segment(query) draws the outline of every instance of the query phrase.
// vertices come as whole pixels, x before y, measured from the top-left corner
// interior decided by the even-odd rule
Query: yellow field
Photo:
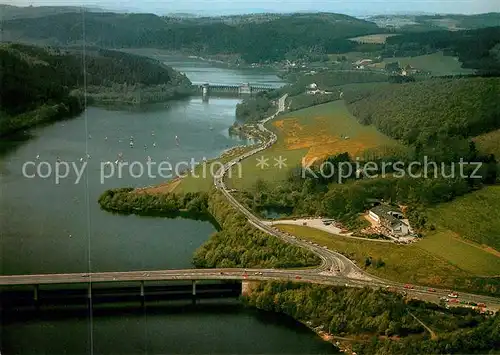
[[[397,145],[397,143],[379,132],[373,126],[362,126],[348,111],[343,101],[336,101],[293,112],[279,117],[269,124],[269,128],[276,132],[278,136],[278,142],[260,155],[242,161],[242,177],[232,177],[228,182],[230,186],[239,189],[250,188],[259,179],[272,182],[278,182],[286,177],[290,168],[296,167],[313,160],[320,161],[335,154],[347,152],[353,157],[362,156],[363,151]],[[286,168],[279,168],[274,166],[275,160],[280,157],[286,159]],[[263,168],[257,166],[256,158],[268,159],[269,166]]]
[[[304,159],[307,164],[312,158],[320,161],[332,155],[347,152],[353,157],[359,156],[364,151],[378,147],[383,143],[389,144],[390,140],[383,136],[372,128],[361,126],[356,122],[350,121],[353,119],[342,104],[340,102],[330,106],[331,110],[328,116],[314,115],[307,117],[290,117],[273,122],[273,125],[283,138],[284,142],[284,149],[289,150],[308,149]]]
[[[473,140],[476,142],[478,150],[483,153],[494,154],[498,159],[500,156],[500,130],[496,130],[491,132],[490,132],[474,138]]]
[[[374,44],[382,44],[386,43],[387,38],[397,35],[395,34],[372,34],[374,35],[369,35],[358,37],[352,38],[349,40],[354,41],[359,43]]]

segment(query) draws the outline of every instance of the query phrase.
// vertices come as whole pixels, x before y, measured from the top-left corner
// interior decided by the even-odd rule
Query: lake
[[[0,222],[1,274],[11,274],[148,270],[192,267],[191,260],[193,253],[216,230],[209,222],[189,220],[114,215],[100,210],[97,200],[102,192],[112,187],[145,186],[165,181],[162,177],[124,173],[103,179],[101,163],[118,159],[141,162],[167,160],[173,163],[217,157],[224,149],[246,143],[228,135],[228,129],[234,121],[237,98],[211,98],[208,103],[202,101],[200,96],[155,106],[147,110],[112,110],[90,107],[77,118],[32,130],[33,138],[15,145],[0,158],[1,199]],[[181,303],[159,308],[149,305],[139,310],[104,312],[96,310],[92,313],[49,312],[26,316],[2,317],[1,354],[170,354],[241,353],[292,354],[332,353],[335,348],[321,340],[305,327],[285,316],[245,309],[236,301],[216,301],[203,301],[194,306]],[[232,85],[246,82],[278,86],[280,81],[273,72],[266,71],[225,69],[193,58],[171,57],[160,54],[161,59],[187,75],[194,82]],[[53,170],[58,160],[75,169],[56,182]],[[77,171],[87,164],[79,181]],[[38,174],[35,167],[40,167],[41,177],[27,177]]]

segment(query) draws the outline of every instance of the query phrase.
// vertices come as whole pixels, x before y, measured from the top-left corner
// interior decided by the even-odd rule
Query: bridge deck
[[[95,282],[114,282],[137,281],[187,280],[222,280],[226,279],[231,280],[256,279],[286,279],[292,277],[297,273],[303,274],[303,272],[295,271],[295,273],[283,270],[257,270],[231,269],[187,269],[183,270],[134,271],[126,272],[75,273],[57,274],[17,275],[0,276],[0,286],[17,285],[69,284]]]

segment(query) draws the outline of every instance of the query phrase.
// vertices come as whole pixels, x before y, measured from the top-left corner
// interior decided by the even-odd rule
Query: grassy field
[[[384,44],[388,38],[397,35],[395,34],[372,34],[374,35],[369,35],[358,37],[352,38],[349,40],[354,41],[359,43],[376,44]]]
[[[269,128],[276,132],[278,136],[278,142],[260,155],[242,161],[242,177],[237,177],[235,173],[228,183],[228,185],[238,189],[248,188],[254,185],[258,178],[271,182],[278,182],[286,178],[290,168],[300,166],[309,161],[320,160],[332,155],[347,152],[353,157],[360,156],[363,151],[370,150],[380,147],[397,145],[394,141],[379,132],[373,127],[361,125],[348,111],[343,101],[337,101],[297,111],[280,116],[268,124]],[[281,168],[274,166],[279,156],[286,160],[286,167]],[[269,165],[265,167],[257,166],[257,158],[264,157]],[[347,135],[348,139],[341,138]]]
[[[469,74],[473,72],[472,70],[462,68],[460,62],[454,57],[448,56],[444,56],[442,52],[414,57],[403,57],[387,58],[381,63],[376,64],[375,67],[380,68],[385,68],[386,63],[399,62],[401,66],[405,66],[409,64],[415,68],[420,70],[429,72],[433,75],[448,75]]]
[[[174,192],[181,193],[204,191],[208,192],[214,183],[214,176],[222,164],[223,164],[231,160],[235,157],[241,155],[250,150],[254,147],[246,146],[248,147],[239,147],[229,152],[228,154],[224,154],[219,158],[206,162],[205,169],[202,164],[195,168],[195,174],[191,174],[182,179],[180,183],[175,187]]]
[[[500,157],[500,130],[497,130],[490,132],[474,138],[478,148],[481,152],[489,154],[494,154],[497,158]]]
[[[302,238],[307,239],[333,250],[340,252],[354,260],[363,269],[367,257],[372,257],[373,263],[379,258],[386,264],[382,267],[369,266],[366,271],[377,276],[400,282],[408,282],[439,287],[453,288],[456,284],[456,280],[472,277],[478,274],[492,276],[498,274],[499,265],[494,256],[488,257],[488,253],[483,253],[481,257],[485,257],[485,261],[480,261],[480,254],[470,255],[476,258],[477,264],[473,265],[470,261],[467,265],[463,264],[458,267],[447,259],[443,253],[436,253],[434,248],[432,252],[421,246],[422,241],[411,245],[398,245],[390,243],[377,243],[355,240],[329,234],[329,233],[304,226],[286,225],[276,225],[276,227]],[[460,252],[471,252],[465,246]]]
[[[432,209],[428,210],[428,216],[430,221],[440,228],[446,229],[458,236],[477,244],[497,250],[500,257],[500,186],[490,186],[466,195],[448,203],[442,204]],[[497,270],[500,275],[500,265]]]
[[[211,160],[199,165],[195,169],[194,174],[190,174],[183,178],[177,178],[155,186],[136,189],[136,192],[141,193],[179,193],[198,192],[203,191],[208,192],[213,185],[215,174],[221,166],[221,165],[253,148],[249,146],[247,147],[238,147],[216,159]]]
[[[277,225],[275,226],[298,237],[307,239],[333,250],[343,253],[356,262],[360,267],[364,267],[366,258],[371,256],[374,261],[378,259],[384,260],[385,266],[378,268],[371,266],[367,268],[366,272],[385,278],[401,282],[409,282],[446,287],[453,287],[453,277],[467,275],[464,271],[420,248],[415,245],[409,245],[403,246],[390,243],[375,243],[367,241],[360,241],[331,235],[329,233],[303,226],[287,225]]]
[[[466,241],[461,238],[456,234],[448,230],[439,230],[426,236],[417,245],[421,248],[446,260],[464,270],[470,272],[475,275],[484,276],[500,276],[500,254],[494,251]]]

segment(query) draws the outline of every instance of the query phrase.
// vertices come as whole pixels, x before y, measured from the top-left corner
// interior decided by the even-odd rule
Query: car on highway
[[[452,293],[448,294],[448,297],[453,298],[458,298],[459,294],[458,296],[458,293],[454,292],[450,292]]]
[[[297,276],[296,274],[295,279],[302,279],[302,277],[298,275]]]
[[[433,288],[429,288],[428,291],[429,292],[435,292],[437,291]]]
[[[82,274],[81,277],[88,277],[91,275],[87,274]]]
[[[405,284],[404,287],[406,289],[414,289],[414,286],[410,284]]]

